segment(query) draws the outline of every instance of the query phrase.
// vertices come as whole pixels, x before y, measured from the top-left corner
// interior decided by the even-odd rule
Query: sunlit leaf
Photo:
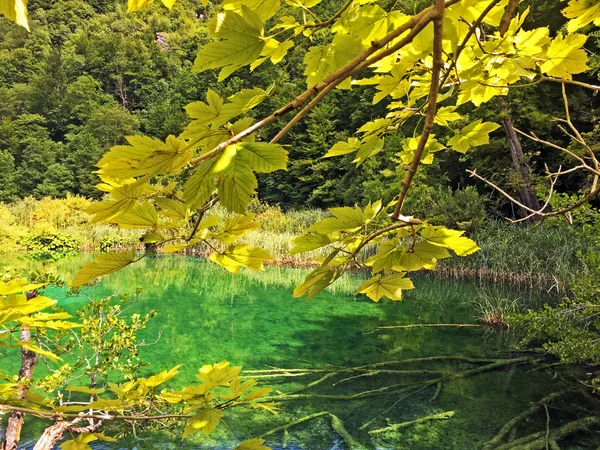
[[[271,450],[270,447],[264,446],[265,440],[258,438],[242,441],[238,446],[237,446],[232,450]]]
[[[218,186],[219,198],[220,202],[230,211],[240,213],[244,212],[258,184],[257,180],[248,161],[244,158],[234,157],[226,168],[220,175]]]
[[[285,170],[287,166],[288,154],[284,147],[278,144],[273,144],[265,142],[247,142],[240,145],[240,156],[248,161],[253,170],[258,173],[268,173],[280,170]]]
[[[23,27],[29,30],[28,20],[27,1],[25,0],[0,0],[0,13],[6,17],[10,20]]]
[[[50,351],[40,348],[35,342],[30,340],[31,341],[20,342],[16,344],[23,348],[24,348],[33,352],[43,357],[45,357],[55,362],[63,360],[55,354]]]
[[[316,249],[328,245],[331,241],[327,235],[316,232],[312,232],[292,239],[292,244],[295,246],[290,250],[290,254],[297,254]]]
[[[566,18],[572,19],[567,24],[567,32],[572,33],[582,27],[592,22],[597,26],[600,26],[600,3],[596,0],[570,0],[568,6],[561,11]]]
[[[214,159],[208,159],[200,163],[186,182],[184,188],[184,199],[191,210],[197,209],[204,205],[210,198],[215,187],[215,182],[216,174],[212,171],[217,161]]]
[[[201,368],[196,376],[200,381],[206,384],[206,390],[211,389],[216,386],[228,387],[238,375],[241,369],[241,366],[236,366],[230,367],[229,362],[227,361],[223,361],[212,365],[205,365]]]
[[[338,142],[332,146],[328,152],[322,157],[324,158],[333,157],[355,152],[359,149],[361,145],[361,141],[355,137],[351,137],[345,142]]]
[[[150,228],[157,227],[159,223],[158,215],[152,203],[147,201],[140,204],[136,204],[125,213],[119,216],[114,220],[121,228],[130,229]]]
[[[105,388],[91,388],[87,386],[76,386],[70,385],[65,388],[65,389],[72,392],[77,392],[95,395],[97,395],[101,394],[105,392]]]
[[[226,220],[222,227],[214,232],[211,237],[220,241],[225,244],[228,244],[233,242],[239,237],[244,235],[250,231],[259,228],[259,224],[254,221],[255,215],[254,213],[247,213],[245,214],[237,214],[226,219]]]
[[[156,387],[162,384],[176,376],[179,373],[178,370],[182,365],[178,365],[169,370],[164,370],[160,373],[146,378],[144,382],[146,386],[151,387]]]
[[[403,253],[398,263],[399,267],[406,271],[416,271],[422,269],[426,269],[430,270],[434,269],[437,262],[437,260],[449,257],[450,255],[446,249],[442,247],[434,245],[426,241],[422,241],[416,244],[414,248]]]
[[[414,285],[410,279],[406,278],[404,273],[400,273],[398,274],[392,274],[384,276],[380,274],[376,275],[359,286],[357,293],[363,293],[376,303],[383,297],[386,297],[392,300],[402,300],[402,291],[405,290],[413,289]]]
[[[307,275],[304,282],[296,287],[293,292],[293,297],[300,297],[306,294],[309,300],[313,298],[334,282],[340,275],[339,271],[331,270],[328,266],[323,266],[316,269]]]
[[[587,39],[586,35],[576,33],[572,33],[564,37],[560,34],[555,37],[547,51],[547,60],[541,65],[541,70],[548,75],[568,80],[572,80],[572,75],[582,73],[589,69],[587,65],[588,58],[583,46]]]
[[[256,14],[263,22],[275,15],[280,8],[280,0],[224,0],[221,5],[226,10],[231,10],[242,14],[242,6],[245,6],[255,12]]]
[[[251,63],[260,56],[264,46],[263,33],[263,25],[256,13],[247,7],[242,5],[241,14],[231,11],[224,11],[219,13],[209,21],[209,30],[215,36],[223,40],[208,43],[201,47],[194,62],[193,71],[200,72],[211,69],[221,68],[218,80],[223,81],[236,70]]]
[[[102,276],[112,273],[121,269],[132,263],[135,258],[135,249],[127,252],[112,252],[104,254],[97,254],[95,261],[88,263],[81,268],[74,279],[71,283],[71,286],[77,287],[90,282]]]
[[[218,253],[212,253],[209,257],[211,260],[233,273],[237,273],[242,266],[253,270],[263,270],[263,263],[273,259],[271,255],[264,250],[257,247],[251,247],[245,243],[241,245],[230,245],[225,251]]]
[[[472,254],[480,249],[474,241],[466,237],[462,236],[464,231],[451,230],[442,226],[429,226],[423,228],[420,234],[422,238],[433,244],[451,249],[459,256],[466,256]]]
[[[32,291],[40,288],[44,286],[44,284],[28,284],[27,279],[25,278],[15,278],[17,279],[10,280],[6,282],[0,282],[0,295],[5,296],[23,292]]]
[[[489,144],[489,133],[499,128],[498,124],[490,122],[483,122],[479,119],[460,129],[453,137],[448,140],[447,145],[452,148],[452,149],[461,153],[465,153],[469,148]]]
[[[189,419],[184,429],[183,436],[184,438],[198,431],[202,430],[204,435],[209,435],[217,426],[223,415],[222,411],[215,409],[208,409],[200,412]]]

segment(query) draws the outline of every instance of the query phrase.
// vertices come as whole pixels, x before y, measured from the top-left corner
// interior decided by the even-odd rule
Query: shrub
[[[476,189],[471,186],[461,190],[452,190],[451,188],[435,187],[429,185],[421,184],[413,187],[410,195],[407,199],[407,210],[418,217],[428,217],[428,222],[438,225],[473,230],[479,228],[486,219],[485,198],[479,195]]]
[[[5,253],[17,251],[19,248],[17,242],[20,237],[25,234],[25,230],[20,227],[16,224],[17,220],[6,205],[0,203],[0,253]]]
[[[48,230],[31,233],[20,239],[20,244],[32,253],[29,255],[35,258],[50,258],[59,257],[70,253],[77,252],[81,246],[81,242],[76,238],[69,234]]]
[[[89,215],[85,212],[90,205],[91,201],[82,197],[69,195],[64,199],[57,199],[46,197],[38,202],[33,214],[33,226],[48,225],[58,229],[70,226],[78,226],[89,222]]]

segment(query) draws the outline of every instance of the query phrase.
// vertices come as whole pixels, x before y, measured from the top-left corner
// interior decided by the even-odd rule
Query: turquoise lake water
[[[155,310],[159,312],[139,338],[153,344],[141,348],[140,357],[150,362],[153,373],[181,364],[179,383],[192,383],[199,367],[224,360],[248,370],[277,368],[302,369],[347,368],[382,362],[399,361],[382,367],[391,370],[350,379],[355,373],[338,375],[302,393],[311,394],[345,396],[393,385],[404,386],[442,376],[446,376],[436,396],[437,384],[407,394],[394,394],[355,399],[309,398],[281,402],[278,416],[262,411],[226,412],[227,423],[238,440],[260,436],[279,426],[311,414],[327,411],[340,419],[350,435],[368,449],[475,449],[494,436],[504,423],[559,386],[551,370],[533,370],[531,365],[512,365],[470,376],[452,378],[450,374],[484,366],[486,362],[469,362],[462,360],[403,361],[409,359],[431,357],[465,357],[479,359],[501,359],[523,357],[511,350],[506,333],[479,327],[438,327],[375,330],[383,326],[444,323],[474,323],[472,303],[486,286],[422,277],[415,280],[416,289],[408,293],[402,302],[382,301],[376,304],[363,296],[353,297],[352,293],[363,277],[358,273],[344,278],[332,289],[311,300],[292,298],[292,289],[306,274],[306,270],[272,267],[261,273],[244,272],[234,276],[204,260],[178,256],[147,257],[135,265],[105,278],[102,283],[83,293],[97,298],[117,292],[133,293],[138,285],[144,288],[131,311],[143,313]],[[208,439],[199,435],[183,440],[176,434],[141,432],[136,439],[129,435],[115,444],[91,444],[97,449],[232,449],[236,444],[226,427],[220,426]],[[346,449],[346,443],[333,428],[328,415],[267,436],[267,444],[276,449],[318,450]],[[261,385],[267,385],[282,393],[295,392],[323,375],[260,379]],[[451,410],[453,416],[447,420],[436,420],[410,426],[397,432],[372,435],[367,431]],[[85,296],[67,298],[61,289],[46,290],[46,295],[58,298],[67,311],[72,312],[88,300]],[[53,263],[68,280],[87,257],[81,256]],[[535,416],[516,431],[519,435],[545,429],[545,415]],[[40,421],[32,421],[24,431],[24,448],[31,448],[43,425]],[[16,373],[18,361],[6,355],[0,364],[1,371]],[[25,268],[40,264],[23,260],[9,263]],[[510,291],[506,295],[532,295]],[[361,429],[370,420],[371,426]]]

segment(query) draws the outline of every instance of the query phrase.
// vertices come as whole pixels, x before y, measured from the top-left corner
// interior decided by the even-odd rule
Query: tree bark
[[[68,429],[71,424],[70,422],[57,422],[51,426],[45,429],[45,430],[41,437],[39,438],[34,447],[33,450],[50,450],[63,438],[64,432]]]
[[[19,441],[24,418],[24,412],[12,411],[9,416],[5,435],[5,439],[2,446],[2,450],[16,450],[18,446]],[[36,361],[36,356],[34,352],[30,350],[23,348],[21,350],[21,366],[19,372],[19,381],[30,380],[32,377]],[[21,342],[26,342],[30,340],[31,334],[30,330],[26,327],[22,326],[20,337]],[[28,386],[24,383],[19,386],[18,399],[25,399],[28,391]]]
[[[21,365],[18,380],[21,383],[18,388],[18,398],[22,400],[26,398],[29,388],[26,382],[32,378],[36,362],[36,354],[31,350],[21,347]],[[4,440],[1,449],[4,450],[17,450],[24,418],[24,412],[12,411],[9,416]],[[20,342],[28,342],[31,338],[31,331],[26,325],[21,325]],[[26,295],[28,300],[37,296],[37,291],[29,291]]]
[[[504,116],[502,123],[504,129],[507,137],[512,164],[513,168],[515,172],[521,180],[523,184],[520,195],[522,203],[526,205],[527,207],[536,211],[540,210],[541,206],[532,186],[529,168],[525,160],[522,147],[518,136],[513,127],[513,123],[506,102],[502,101]],[[531,213],[521,207],[521,211],[524,217]],[[539,220],[535,216],[530,220],[534,221]]]
[[[34,446],[33,450],[52,450],[59,441],[63,438],[65,431],[69,431],[70,435],[75,435],[85,433],[92,433],[98,430],[102,426],[103,422],[100,420],[96,422],[89,419],[90,424],[85,427],[77,427],[73,426],[82,419],[76,419],[70,422],[59,421],[47,428],[45,430]]]

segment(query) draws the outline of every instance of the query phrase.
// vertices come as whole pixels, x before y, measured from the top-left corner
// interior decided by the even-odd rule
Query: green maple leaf
[[[245,142],[240,145],[240,151],[239,156],[247,160],[255,172],[260,173],[270,173],[279,170],[285,170],[287,166],[288,156],[287,150],[281,145],[264,142]]]
[[[205,204],[211,196],[215,186],[215,182],[216,174],[212,171],[217,161],[216,159],[209,159],[200,163],[193,173],[188,179],[184,186],[184,199],[191,210],[197,209]]]
[[[236,153],[218,175],[220,175],[218,186],[219,198],[221,203],[230,211],[240,213],[245,212],[247,206],[254,192],[258,185],[256,177],[249,162],[242,157],[238,157]]]
[[[331,243],[330,239],[327,235],[316,232],[312,232],[292,239],[292,244],[295,246],[290,250],[290,254],[296,254],[301,253],[320,248]]]
[[[271,450],[270,448],[262,445],[265,441],[264,439],[254,438],[256,439],[252,439],[241,442],[238,446],[237,446],[232,450]]]
[[[448,140],[447,145],[452,148],[452,149],[461,153],[465,153],[469,148],[489,144],[489,133],[499,128],[499,125],[491,122],[483,122],[479,119],[462,128],[453,137]]]
[[[233,11],[223,11],[210,20],[208,27],[211,34],[223,40],[206,44],[199,51],[193,66],[194,71],[201,72],[211,69],[221,68],[217,81],[223,81],[236,70],[244,66],[252,64],[260,55],[265,44],[263,36],[263,24],[257,14],[246,6],[241,5],[241,15]]]
[[[246,267],[258,271],[263,270],[263,265],[264,261],[272,260],[272,256],[264,250],[257,247],[251,247],[246,244],[241,245],[231,245],[223,253],[212,253],[209,257],[212,261],[220,265],[232,273],[237,273],[241,267]]]
[[[90,282],[101,276],[103,276],[117,271],[125,267],[133,262],[135,258],[135,250],[125,252],[112,252],[104,254],[98,254],[95,261],[88,263],[81,268],[74,279],[71,283],[71,286],[77,287]]]
[[[276,14],[280,7],[280,0],[224,0],[221,5],[224,10],[231,10],[239,13],[243,13],[243,5],[255,12],[259,19],[264,22]]]
[[[159,227],[159,220],[157,212],[151,202],[146,201],[140,204],[136,204],[124,214],[120,215],[114,219],[114,222],[118,224],[122,228],[139,229]]]
[[[434,121],[437,125],[448,126],[449,121],[450,122],[459,120],[463,117],[460,114],[455,112],[457,108],[456,106],[445,106],[447,107],[442,107],[438,109],[435,116]]]
[[[212,238],[216,239],[225,244],[228,244],[234,241],[239,237],[244,235],[250,231],[259,228],[259,224],[254,221],[255,215],[254,213],[248,213],[244,214],[238,214],[231,217],[227,218],[222,228],[217,230],[212,234]]]
[[[442,226],[430,226],[423,228],[420,234],[423,239],[432,244],[450,249],[456,252],[457,255],[462,256],[466,256],[472,254],[480,249],[474,241],[466,237],[462,236],[465,231],[452,230]]]
[[[322,157],[324,158],[333,157],[355,152],[359,149],[361,145],[361,141],[355,137],[351,137],[345,142],[338,142],[332,146],[330,150]]]
[[[450,255],[446,249],[432,244],[426,241],[421,241],[416,244],[413,249],[405,252],[398,261],[398,266],[393,269],[400,269],[404,271],[415,271],[425,268],[423,269],[433,270],[438,260],[449,257]]]
[[[568,80],[572,80],[572,75],[584,72],[590,68],[587,65],[588,58],[586,52],[582,47],[587,40],[587,36],[577,33],[569,34],[565,37],[559,34],[551,43],[547,51],[547,60],[542,64],[541,68],[542,72],[548,75]]]
[[[336,280],[340,275],[339,271],[332,270],[327,266],[322,266],[309,273],[302,284],[298,285],[293,291],[293,295],[295,298],[303,296],[304,294],[308,294],[307,297],[309,300],[313,298]]]
[[[217,426],[223,415],[222,411],[215,409],[207,409],[209,410],[204,410],[198,413],[188,420],[183,433],[184,438],[198,431],[202,430],[204,435],[209,435]]]
[[[386,297],[392,300],[402,300],[402,291],[415,288],[412,282],[409,278],[406,278],[404,273],[385,275],[378,274],[365,282],[359,286],[357,293],[363,293],[376,303],[383,297]]]
[[[567,24],[567,29],[568,33],[572,33],[582,27],[592,22],[597,26],[600,26],[600,3],[596,0],[571,0],[566,8],[561,11],[566,18],[572,19]]]

